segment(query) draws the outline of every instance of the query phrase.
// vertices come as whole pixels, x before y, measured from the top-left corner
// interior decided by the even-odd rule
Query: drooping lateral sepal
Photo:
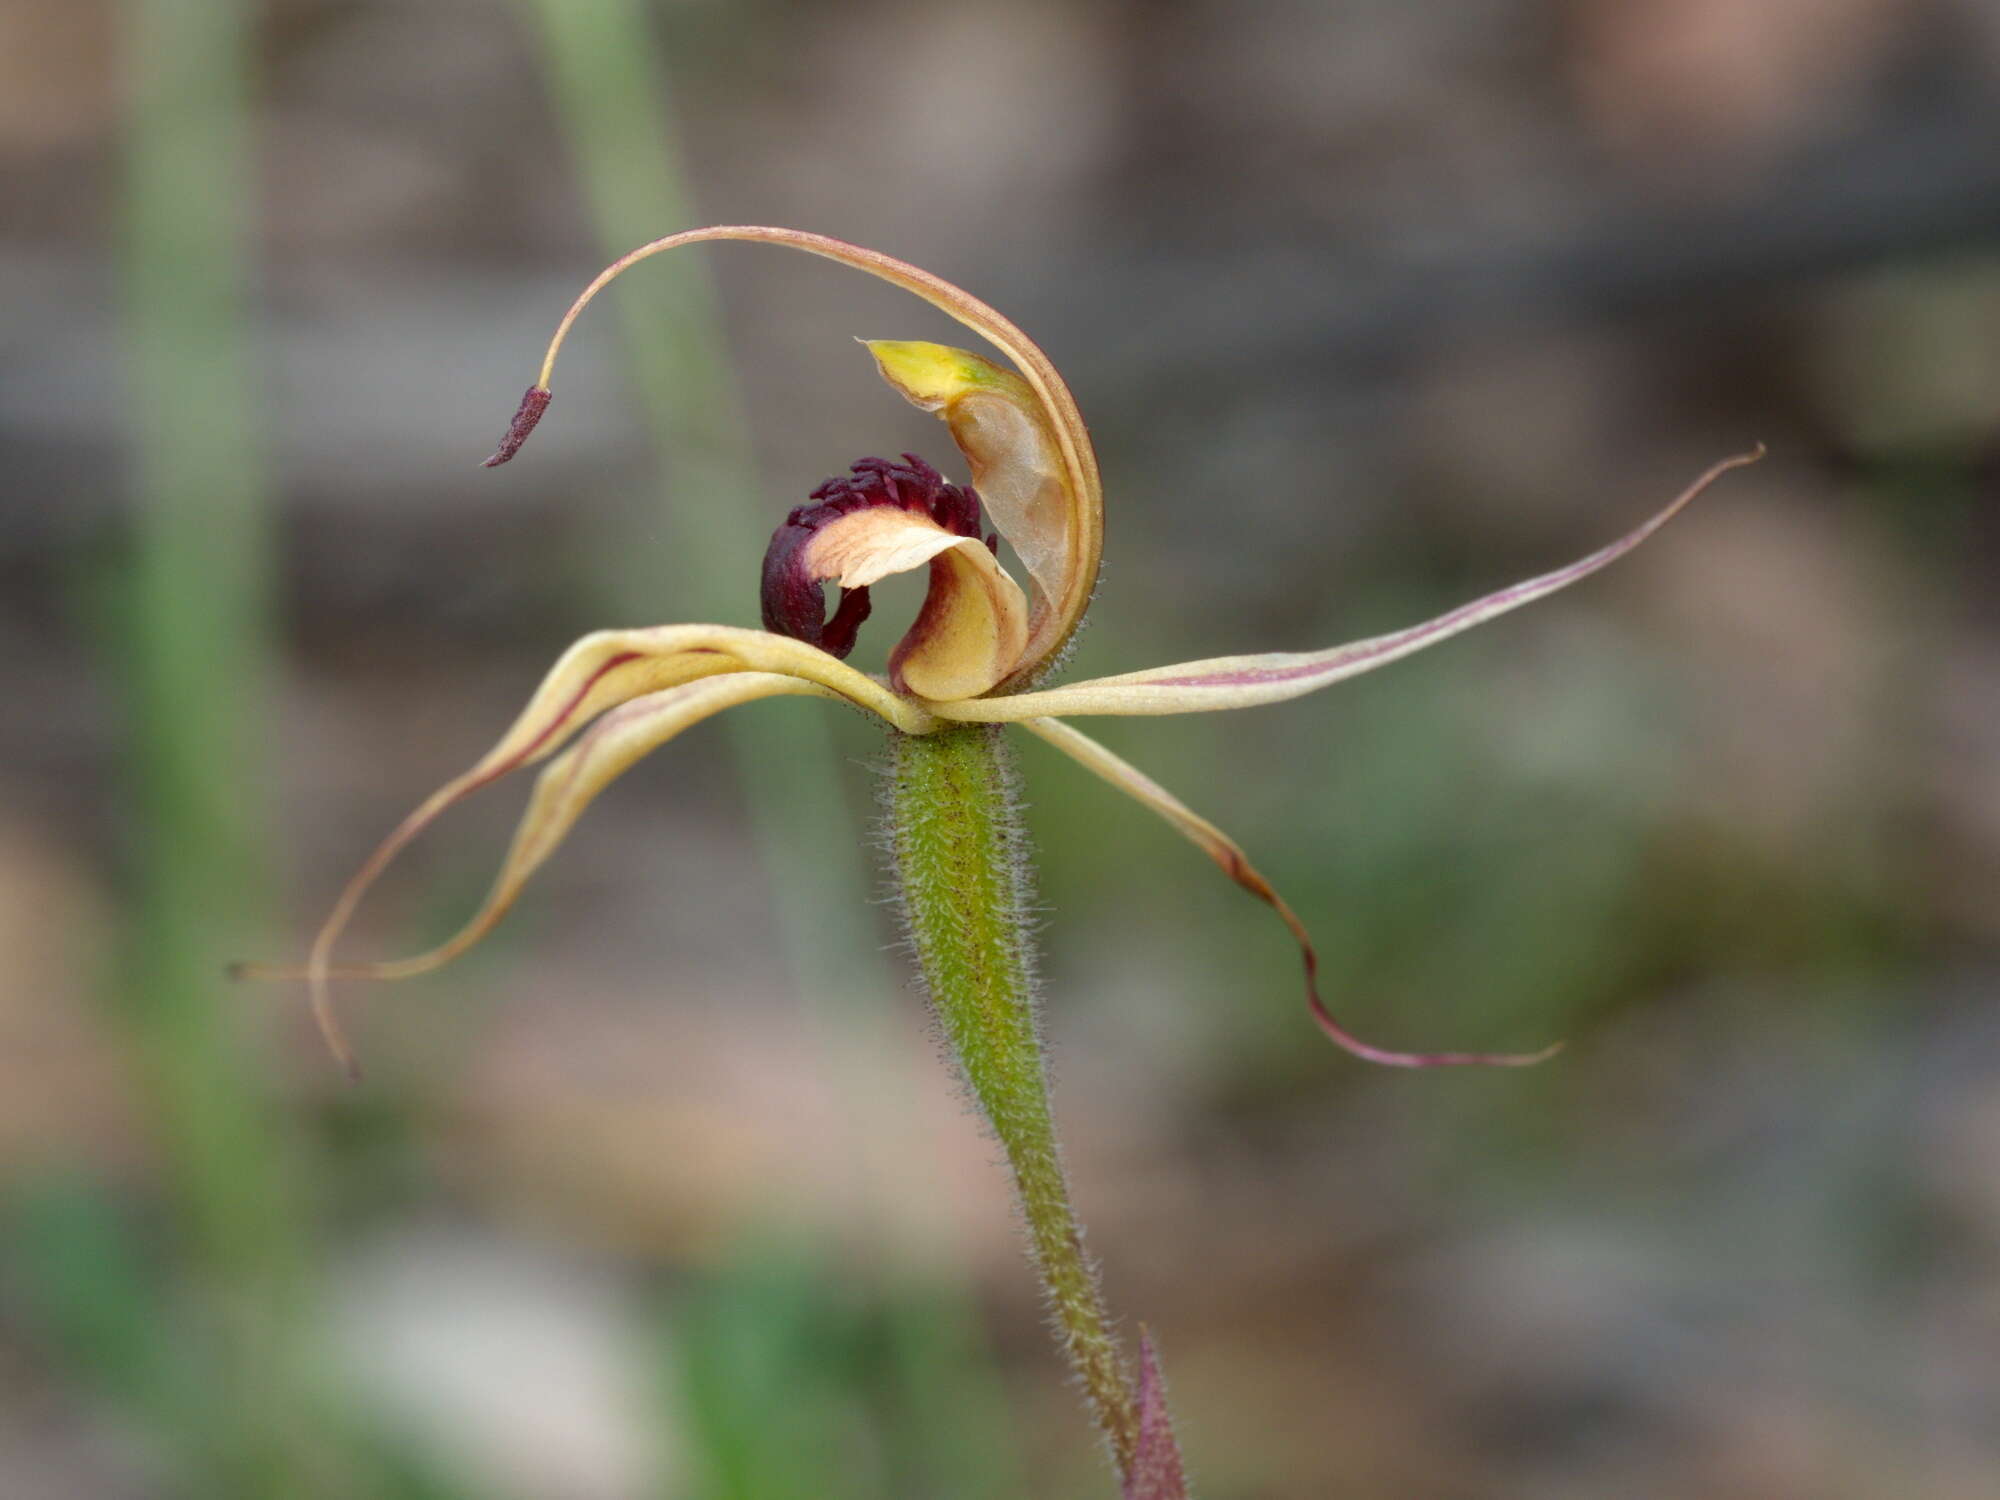
[[[1301,919],[1248,857],[1240,845],[1209,820],[1194,812],[1158,783],[1096,741],[1056,718],[1022,719],[1021,726],[1050,743],[1096,775],[1156,813],[1216,863],[1234,883],[1273,910],[1296,942],[1301,956],[1308,1008],[1313,1021],[1330,1040],[1359,1058],[1386,1066],[1418,1069],[1445,1066],[1529,1066],[1545,1061],[1561,1049],[1560,1042],[1533,1053],[1411,1052],[1380,1048],[1362,1040],[1335,1019],[1318,990],[1319,958],[1310,935]]]

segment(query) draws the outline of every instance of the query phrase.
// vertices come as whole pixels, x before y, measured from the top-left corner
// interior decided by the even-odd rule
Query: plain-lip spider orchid
[[[245,976],[309,980],[315,1013],[335,1052],[352,1068],[354,1060],[327,1003],[331,979],[403,979],[438,967],[468,949],[496,923],[588,805],[622,771],[690,726],[734,705],[785,694],[844,700],[917,737],[956,723],[1018,723],[1157,813],[1282,919],[1301,949],[1312,1018],[1339,1045],[1370,1061],[1397,1066],[1530,1063],[1551,1055],[1389,1051],[1364,1043],[1336,1023],[1316,990],[1316,952],[1301,921],[1231,838],[1123,759],[1063,721],[1073,715],[1159,715],[1248,708],[1302,696],[1424,649],[1585,578],[1644,542],[1723,473],[1761,457],[1762,448],[1718,462],[1651,519],[1586,557],[1404,629],[1318,651],[1221,657],[1042,687],[1086,613],[1100,565],[1103,499],[1096,460],[1075,399],[1047,356],[1009,320],[963,290],[914,265],[832,238],[779,227],[717,226],[669,235],[609,265],[571,305],[490,466],[513,458],[548,407],[553,362],[577,315],[607,282],[650,255],[707,240],[760,241],[822,256],[900,286],[980,334],[1015,365],[1011,371],[975,353],[926,342],[868,341],[880,373],[903,398],[942,419],[969,469],[971,488],[948,484],[922,459],[863,459],[784,519],[763,564],[763,631],[700,623],[597,631],[576,642],[553,667],[513,726],[477,765],[439,789],[393,831],[345,887],[302,968],[242,965]],[[334,964],[333,948],[364,892],[395,854],[452,804],[512,771],[550,758],[580,729],[583,735],[544,771],[486,904],[458,934],[428,953],[399,961]],[[891,653],[885,678],[845,665],[876,580],[928,566],[929,591],[916,621]],[[997,539],[1009,544],[1027,578],[1025,592],[997,558]],[[843,590],[833,618],[823,619],[825,582]],[[981,504],[995,532],[981,536]]]

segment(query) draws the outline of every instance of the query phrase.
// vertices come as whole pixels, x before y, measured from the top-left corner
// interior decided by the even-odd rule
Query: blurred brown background
[[[1771,447],[1631,560],[1553,601],[1333,694],[1249,714],[1085,725],[1237,834],[1315,928],[1345,1018],[1385,1045],[1571,1046],[1532,1074],[1391,1076],[1335,1054],[1307,1023],[1283,931],[1170,833],[1036,745],[1022,754],[1040,842],[1059,1113],[1113,1304],[1161,1340],[1189,1460],[1207,1497],[1979,1497],[2000,1491],[2000,508],[2000,12],[1987,0],[1307,0],[896,4],[13,0],[0,15],[0,1062],[0,1496],[1103,1496],[1110,1488],[1046,1343],[999,1173],[938,1060],[876,897],[869,726],[811,703],[767,703],[689,735],[607,794],[489,947],[440,977],[346,999],[372,1078],[345,1091],[285,991],[223,985],[225,958],[292,955],[380,831],[493,739],[548,661],[586,628],[707,618],[752,625],[763,537],[811,486],[864,454],[949,447],[877,382],[848,336],[952,337],[929,310],[817,261],[735,246],[650,264],[579,326],[537,443],[508,470],[477,469],[571,295],[615,250],[700,221],[786,223],[872,244],[953,278],[1016,317],[1067,372],[1098,439],[1109,491],[1107,568],[1076,676],[1394,628],[1600,545],[1726,452]],[[400,864],[362,914],[355,953],[420,949],[476,901],[520,803],[504,788],[456,815]],[[855,656],[873,667],[896,634],[891,598]]]

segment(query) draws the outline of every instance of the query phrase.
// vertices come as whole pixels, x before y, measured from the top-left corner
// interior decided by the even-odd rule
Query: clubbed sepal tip
[[[506,463],[516,456],[543,416],[551,400],[552,392],[538,385],[529,388],[523,396],[495,452],[483,461],[482,466],[491,468]]]

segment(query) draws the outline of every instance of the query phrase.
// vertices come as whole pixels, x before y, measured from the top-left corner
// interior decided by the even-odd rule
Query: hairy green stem
[[[921,974],[952,1051],[983,1114],[1005,1151],[1063,1349],[1085,1390],[1122,1475],[1129,1472],[1138,1439],[1138,1418],[1130,1375],[1112,1328],[1070,1199],[1054,1128],[1036,1006],[1028,846],[1019,816],[1016,776],[998,725],[966,725],[915,737],[892,732],[890,845],[903,914]]]

